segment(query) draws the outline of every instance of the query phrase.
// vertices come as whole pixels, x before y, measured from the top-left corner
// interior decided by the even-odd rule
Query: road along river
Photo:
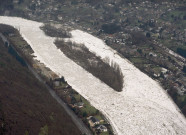
[[[179,111],[179,110],[165,92],[165,90],[155,81],[143,73],[134,66],[126,59],[120,57],[115,51],[110,48],[101,40],[89,34],[79,30],[70,31],[72,32],[72,38],[67,40],[70,40],[79,43],[84,43],[90,50],[95,53],[102,58],[108,57],[115,62],[119,64],[124,76],[124,87],[122,92],[117,92],[86,71],[78,65],[68,58],[58,49],[56,47],[53,42],[54,42],[55,38],[50,37],[46,36],[42,30],[38,28],[44,24],[37,22],[15,17],[6,17],[0,16],[0,23],[7,24],[19,29],[22,36],[28,43],[32,48],[37,59],[42,63],[43,63],[53,71],[59,75],[64,76],[67,81],[71,86],[91,103],[91,104],[102,112],[110,122],[114,130],[115,134],[122,135],[171,135],[182,135],[186,134],[186,122],[185,118]]]

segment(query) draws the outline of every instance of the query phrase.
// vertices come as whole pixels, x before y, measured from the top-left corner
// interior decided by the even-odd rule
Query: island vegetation
[[[61,27],[55,27],[55,25],[52,26],[51,24],[46,24],[41,27],[41,28],[45,33],[47,35],[51,37],[55,37],[66,38],[70,38],[71,36],[71,34],[66,30]]]
[[[70,42],[65,42],[62,40],[56,40],[55,44],[56,44],[57,47],[61,49],[61,50],[64,54],[75,62],[93,75],[115,90],[119,92],[121,92],[123,87],[124,79],[124,77],[118,64],[111,61],[111,63],[109,59],[110,58],[105,58],[105,60],[103,60],[99,57],[95,55],[95,54],[91,52],[82,44],[78,44]]]

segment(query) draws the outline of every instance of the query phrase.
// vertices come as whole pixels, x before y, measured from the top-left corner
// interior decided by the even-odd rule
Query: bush
[[[14,48],[10,45],[8,48],[8,52],[14,57],[15,57],[18,62],[23,66],[27,66],[27,65],[23,58],[20,56],[19,55]]]
[[[133,31],[135,32],[131,32],[132,43],[135,44],[139,45],[137,44],[143,44],[147,42],[148,40],[146,36],[146,35],[141,32],[139,32]]]
[[[186,72],[186,66],[184,64],[182,72],[183,71],[185,74]]]
[[[177,53],[182,56],[186,58],[186,49],[178,48],[177,49]]]
[[[113,34],[121,30],[121,27],[115,24],[104,24],[102,25],[102,29],[105,33],[109,34]]]
[[[45,34],[51,37],[55,37],[66,38],[70,38],[71,36],[71,34],[65,30],[61,28],[60,29],[54,28],[56,27],[49,25],[51,24],[46,24],[40,28],[45,32]]]

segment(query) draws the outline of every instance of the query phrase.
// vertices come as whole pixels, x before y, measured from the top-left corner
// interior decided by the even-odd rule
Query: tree
[[[185,105],[182,110],[183,113],[186,117],[186,105]]]
[[[19,0],[18,4],[20,4],[24,2],[24,0]]]
[[[96,115],[98,115],[100,113],[99,110],[96,110]]]
[[[87,112],[83,112],[83,117],[87,117],[87,115],[88,117]]]
[[[148,31],[146,34],[147,39],[148,38],[152,37],[151,36],[151,35]]]
[[[144,32],[137,31],[133,31],[132,33],[131,31],[131,35],[132,43],[137,45],[146,43],[148,40],[149,39],[145,36],[146,35],[142,33]]]
[[[184,65],[182,70],[185,74],[186,72],[186,65]]]
[[[77,102],[75,97],[72,97],[71,100],[72,105],[73,104]]]
[[[138,47],[137,52],[141,54],[142,54],[142,49],[139,49]]]
[[[5,46],[8,47],[9,45],[9,43],[7,42],[5,42]]]
[[[186,58],[186,49],[178,48],[177,49],[177,53]]]
[[[111,23],[113,24],[104,24],[102,25],[102,29],[105,33],[109,34],[113,34],[121,30],[121,27],[118,25]]]
[[[20,56],[19,55],[14,48],[10,45],[8,48],[8,52],[14,57],[15,57],[18,62],[21,62],[19,63],[23,66],[27,66],[27,65],[23,58]]]
[[[184,15],[183,18],[183,20],[186,20],[186,15]]]

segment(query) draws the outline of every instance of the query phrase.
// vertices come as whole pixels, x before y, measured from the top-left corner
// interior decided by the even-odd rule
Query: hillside
[[[61,107],[51,96],[46,89],[44,85],[39,82],[32,74],[27,67],[23,66],[12,56],[10,54],[0,38],[0,124],[2,125],[0,128],[0,134],[3,135],[38,135],[36,134],[43,135],[59,135],[63,134],[68,135],[77,135],[81,133],[74,124],[71,119],[67,114]]]

